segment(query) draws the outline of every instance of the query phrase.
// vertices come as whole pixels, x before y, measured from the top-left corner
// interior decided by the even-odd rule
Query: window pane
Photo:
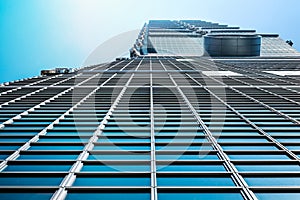
[[[250,171],[248,172],[255,171],[300,171],[300,166],[298,165],[235,165],[238,170],[241,171]]]
[[[218,156],[216,155],[202,155],[196,154],[193,154],[189,155],[156,155],[157,160],[219,160]]]
[[[0,185],[3,186],[58,186],[61,182],[63,179],[64,178],[56,177],[22,177],[18,176],[20,177],[0,177]]]
[[[116,193],[118,192],[110,193],[105,192],[97,193],[74,193],[72,192],[67,194],[66,200],[81,200],[85,199],[90,200],[150,200],[150,193]]]
[[[259,146],[261,145],[253,146],[236,146],[230,145],[232,146],[222,146],[223,150],[247,150],[245,151],[250,150],[277,150],[279,149],[274,146]]]
[[[44,137],[46,138],[41,138],[37,141],[41,143],[42,142],[49,142],[62,143],[66,142],[77,143],[85,143],[89,141],[89,139],[85,138],[60,138]]]
[[[163,150],[167,151],[172,150],[182,150],[186,151],[191,150],[195,151],[206,150],[212,150],[214,149],[210,146],[203,146],[205,145],[201,146],[176,146],[172,145],[160,146],[156,145],[156,150]]]
[[[25,154],[26,155],[21,155],[16,159],[19,160],[76,160],[78,156],[79,155],[63,155],[65,154],[58,155],[60,154],[54,155],[43,154],[39,155],[33,154],[29,155]]]
[[[172,165],[157,165],[157,170],[160,171],[226,171],[223,165],[176,165],[170,164]]]
[[[84,164],[84,165],[81,171],[118,171],[122,172],[131,171],[150,171],[150,165],[113,165],[109,164],[105,165],[92,165]]]
[[[157,178],[158,186],[234,186],[234,184],[231,178],[223,177],[159,177]]]
[[[148,160],[150,159],[150,155],[137,154],[135,155],[125,155],[119,154],[121,155],[90,155],[88,158],[88,160]]]
[[[220,138],[219,137],[218,142],[230,142],[234,143],[239,142],[246,142],[244,141],[251,142],[268,142],[268,140],[263,138]]]
[[[74,186],[150,186],[150,178],[140,177],[77,177],[73,185]]]
[[[233,155],[228,155],[230,159],[235,160],[265,160],[263,159],[272,160],[290,160],[290,158],[288,156],[279,154],[255,154],[251,155],[247,154],[241,155],[231,154]]]
[[[32,146],[28,149],[31,150],[83,150],[84,146],[72,146],[68,145],[64,146],[52,145],[54,146]]]
[[[300,184],[300,177],[250,177],[246,177],[245,179],[247,183],[251,186],[299,186]]]
[[[10,164],[3,170],[6,171],[69,171],[69,170],[71,167],[71,165],[18,165]]]
[[[256,197],[257,196],[259,200],[278,200],[276,199],[281,200],[296,200],[300,199],[300,193],[288,193],[282,192],[284,193],[256,193]]]
[[[244,199],[241,194],[237,193],[158,193],[158,196],[159,200],[175,200],[179,199],[184,200],[225,200],[244,200]]]
[[[8,145],[1,145],[0,148],[0,150],[18,150],[16,149],[20,148],[20,146]]]
[[[4,160],[11,155],[9,154],[0,154],[0,160]]]
[[[39,200],[48,200],[52,198],[53,193],[21,193],[17,193],[13,192],[15,193],[0,193],[0,199],[3,200],[9,200],[18,199]]]
[[[136,137],[138,138],[101,138],[96,142],[103,143],[114,143],[112,144],[117,143],[150,143],[151,141],[150,139],[146,139],[140,138]]]
[[[157,138],[154,140],[158,143],[172,143],[170,144],[175,143],[193,143],[191,142],[197,143],[195,142],[200,143],[204,143],[209,141],[204,138]]]
[[[151,147],[149,146],[129,146],[121,145],[123,146],[117,145],[106,146],[96,145],[98,146],[94,146],[93,150],[124,150],[128,151],[141,150],[150,151],[151,149]]]
[[[3,142],[26,142],[30,140],[30,138],[19,138],[15,137],[11,138],[10,137],[8,138],[0,138],[0,141]]]
[[[289,150],[296,151],[296,150],[299,151],[300,150],[300,146],[286,146]]]

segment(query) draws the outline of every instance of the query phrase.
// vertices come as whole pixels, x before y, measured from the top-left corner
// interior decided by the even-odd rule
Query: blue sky
[[[121,33],[142,28],[143,23],[151,19],[200,19],[232,25],[237,25],[243,28],[250,28],[258,30],[258,32],[279,33],[283,39],[293,39],[296,48],[300,51],[300,1],[296,0],[214,0],[210,1],[194,0],[177,1],[171,0],[153,0],[149,1],[131,0],[10,0],[0,0],[0,82],[9,81],[38,75],[40,70],[60,66],[77,67],[82,66],[89,55],[100,45],[112,37]]]

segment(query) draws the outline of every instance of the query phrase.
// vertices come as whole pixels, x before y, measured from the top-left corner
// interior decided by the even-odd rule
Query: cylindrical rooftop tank
[[[208,35],[204,36],[204,45],[205,51],[211,56],[220,57],[233,56],[231,57],[248,56],[260,56],[261,42],[261,36],[254,34],[210,34],[212,35]]]

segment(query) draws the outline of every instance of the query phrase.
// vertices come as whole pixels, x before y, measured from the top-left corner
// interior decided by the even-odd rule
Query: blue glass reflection
[[[10,164],[3,170],[6,171],[69,171],[69,170],[71,167],[71,165],[14,165]]]
[[[150,178],[138,177],[129,177],[131,178],[125,177],[77,177],[73,185],[74,186],[150,186]]]
[[[57,186],[60,184],[63,179],[63,178],[58,177],[52,178],[54,177],[0,177],[0,186]]]
[[[252,177],[250,178],[246,177],[245,179],[247,183],[251,186],[299,186],[300,184],[300,177]]]
[[[175,199],[194,200],[244,200],[244,199],[241,194],[237,193],[158,193],[158,196],[159,200],[171,200]]]
[[[48,200],[52,198],[53,193],[0,193],[0,199],[3,200],[23,199],[30,200]]]
[[[85,164],[82,169],[81,171],[119,171],[123,172],[130,171],[134,172],[135,171],[150,171],[150,165],[113,165],[109,164],[105,165],[91,165]]]
[[[150,200],[150,193],[109,193],[102,192],[100,193],[68,193],[66,200],[81,200],[85,199],[92,200],[121,200],[119,199],[126,200]]]
[[[231,178],[221,177],[179,177],[181,178],[175,177],[160,177],[162,178],[157,178],[158,186],[234,186],[234,184]]]

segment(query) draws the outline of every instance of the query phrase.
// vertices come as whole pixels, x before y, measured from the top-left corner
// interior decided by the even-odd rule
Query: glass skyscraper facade
[[[46,75],[5,83],[0,86],[0,199],[69,200],[85,199],[118,200],[175,200],[179,199],[192,200],[230,199],[235,200],[268,200],[281,199],[296,200],[300,198],[300,54],[293,48],[287,44],[276,34],[260,34],[253,30],[248,30],[197,20],[172,21],[168,20],[156,20],[145,24],[130,51],[131,59],[118,59],[114,62],[84,67],[70,73]]]

